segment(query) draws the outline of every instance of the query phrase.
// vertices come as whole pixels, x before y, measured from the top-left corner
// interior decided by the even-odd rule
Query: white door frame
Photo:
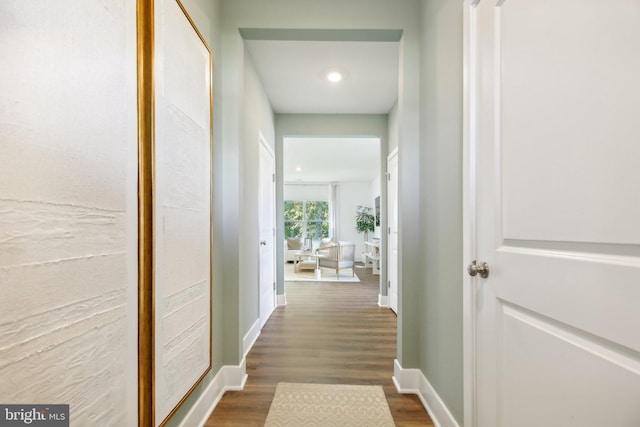
[[[396,169],[398,166],[399,151],[397,146],[387,155],[387,172],[385,182],[387,189],[386,214],[387,222],[387,230],[381,232],[387,234],[386,244],[386,253],[387,261],[386,265],[387,285],[387,295],[388,305],[397,315],[398,311],[398,303],[397,299],[399,282],[398,268],[399,262],[397,252],[396,253],[395,279],[396,293],[395,310],[392,303],[390,282],[391,283],[390,267],[392,254],[391,247],[391,239],[390,230],[392,226],[391,220],[392,216],[392,212],[390,212],[390,205],[392,201],[390,196],[389,187],[389,164],[395,157],[396,161]],[[398,204],[398,185],[397,176],[393,178],[397,180],[395,182],[396,190],[395,192],[396,204]],[[396,221],[397,224],[397,218],[393,217]],[[397,245],[397,236],[396,238],[396,247]]]
[[[272,241],[274,246],[272,251],[273,257],[272,261],[273,265],[272,269],[274,285],[276,281],[276,238],[275,234],[276,222],[276,212],[275,208],[276,204],[275,193],[275,173],[276,169],[275,160],[275,154],[267,142],[264,136],[259,131],[259,167],[261,163],[261,152],[264,149],[271,159],[272,169],[274,171],[273,190],[272,194],[273,200],[272,226],[273,232]],[[260,322],[260,327],[265,324],[272,311],[269,314],[266,319],[262,318],[266,315],[262,310],[262,299],[261,274],[260,270],[261,266],[260,255],[259,253],[258,268],[258,311]],[[261,231],[260,217],[261,205],[257,213],[259,235]],[[273,291],[273,307],[277,307],[276,294],[276,288],[274,286]],[[258,174],[260,180],[262,178],[262,174],[260,170]],[[260,195],[258,203],[261,203]],[[260,240],[260,235],[258,237]]]
[[[463,294],[463,374],[464,426],[469,427],[476,427],[476,327],[476,297],[471,278],[466,272],[466,265],[475,259],[475,218],[476,192],[475,188],[476,174],[475,154],[476,138],[476,98],[475,94],[477,89],[476,74],[474,63],[475,17],[472,10],[480,0],[464,0],[463,5],[463,263],[461,267]]]

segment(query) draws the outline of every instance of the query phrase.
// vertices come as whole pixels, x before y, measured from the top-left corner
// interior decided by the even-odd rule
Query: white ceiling
[[[275,40],[246,40],[245,43],[255,64],[275,113],[342,114],[388,114],[397,99],[399,57],[399,42],[307,41]],[[331,83],[325,79],[328,70],[340,70],[345,76],[340,83]]]
[[[283,167],[285,183],[306,182],[333,182],[356,181],[370,181],[380,174],[380,142],[378,138],[285,138],[284,143]],[[300,168],[299,173],[295,168]]]
[[[264,39],[259,36],[245,40],[246,47],[255,65],[274,112],[297,114],[387,114],[393,107],[397,99],[398,87],[399,45],[398,41],[327,41],[284,39]],[[284,182],[317,182],[370,181],[380,174],[380,143],[378,138],[286,138],[284,146]],[[334,69],[344,74],[344,79],[338,83],[331,83],[326,78],[326,74]]]

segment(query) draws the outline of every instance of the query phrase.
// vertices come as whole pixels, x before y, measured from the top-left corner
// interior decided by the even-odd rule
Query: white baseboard
[[[419,398],[430,416],[436,427],[459,427],[459,425],[435,390],[424,375],[420,369],[403,369],[397,359],[394,362],[394,374],[393,381],[399,393],[408,394],[416,394]]]
[[[203,427],[213,411],[226,391],[233,390],[243,390],[247,379],[246,368],[246,361],[243,359],[242,363],[237,366],[226,365],[222,367],[208,386],[207,386],[202,394],[187,413],[182,421],[179,425],[181,427],[192,427],[194,426]]]
[[[378,305],[381,307],[389,307],[389,298],[388,296],[384,296],[380,294],[378,294]]]
[[[286,294],[281,294],[283,295],[277,295],[277,305],[280,306],[286,306],[287,304],[286,298]]]
[[[253,346],[255,342],[259,336],[261,331],[260,324],[260,319],[257,319],[246,334],[243,339],[243,357],[245,358]]]

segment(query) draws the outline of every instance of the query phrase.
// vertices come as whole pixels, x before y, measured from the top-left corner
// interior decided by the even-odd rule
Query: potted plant
[[[365,233],[365,241],[368,241],[368,233],[375,231],[375,217],[373,214],[372,208],[360,206],[357,207],[356,222],[356,229],[358,233]]]

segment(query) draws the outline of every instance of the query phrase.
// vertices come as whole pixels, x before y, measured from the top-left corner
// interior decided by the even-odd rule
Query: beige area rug
[[[316,280],[314,269],[302,270],[296,273],[294,269],[293,263],[285,263],[284,274],[285,272],[285,281],[314,281],[337,282],[361,282],[356,273],[353,277],[351,268],[340,271],[340,275],[339,280],[335,273],[335,270],[326,268],[321,268],[321,280]]]
[[[265,427],[308,427],[312,426],[325,427],[343,427],[360,426],[364,427],[395,426],[383,390],[380,386],[312,384],[279,383],[266,420]]]

